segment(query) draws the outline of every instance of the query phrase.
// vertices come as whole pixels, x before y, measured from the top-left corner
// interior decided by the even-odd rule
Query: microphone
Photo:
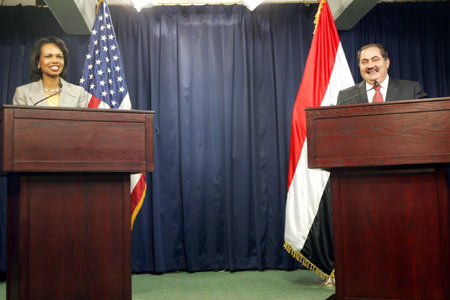
[[[369,89],[357,94],[345,99],[338,104],[341,105],[345,103],[346,102],[347,102],[352,99],[359,96],[372,90],[376,87],[378,87],[380,84],[376,81],[374,81],[374,83],[373,87]]]
[[[46,100],[47,99],[52,97],[62,92],[62,88],[63,86],[61,82],[59,84],[59,89],[60,87],[59,91],[44,98],[39,100],[34,104],[32,105],[35,106],[40,103]]]

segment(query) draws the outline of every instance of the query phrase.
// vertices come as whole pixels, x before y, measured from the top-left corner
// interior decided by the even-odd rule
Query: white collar
[[[381,86],[380,91],[383,97],[384,101],[386,101],[387,91],[388,86],[389,82],[389,76],[387,75],[385,79],[380,85]],[[375,90],[372,85],[366,82],[366,85],[365,85],[367,93],[368,102],[370,103],[375,93]]]
[[[381,90],[385,89],[384,90],[386,91],[388,87],[389,81],[389,76],[388,73],[385,79],[380,85],[382,88]],[[372,89],[373,87],[374,86],[366,82],[366,90]]]

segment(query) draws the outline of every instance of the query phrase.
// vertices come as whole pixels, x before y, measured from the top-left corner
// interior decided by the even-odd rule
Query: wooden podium
[[[153,112],[143,111],[134,111],[30,107],[5,105],[0,114],[0,169],[8,174],[8,237],[7,300],[91,299],[114,299],[131,300],[130,215],[130,173],[153,171]]]
[[[335,254],[336,296],[338,300],[346,299],[397,300],[416,299],[450,300],[450,245],[449,196],[446,175],[446,164],[450,162],[450,98],[423,99],[373,104],[312,108],[306,110],[308,134],[308,162],[310,168],[321,168],[330,170],[333,202],[333,227]]]

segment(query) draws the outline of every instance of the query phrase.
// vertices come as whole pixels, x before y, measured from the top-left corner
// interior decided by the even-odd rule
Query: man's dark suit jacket
[[[404,100],[426,98],[427,95],[424,91],[422,87],[419,82],[403,80],[398,79],[390,77],[385,101],[389,101]],[[343,90],[339,92],[338,96],[337,105],[347,104],[351,104],[368,103],[367,93],[365,92],[366,88],[365,81],[363,81],[349,88]]]

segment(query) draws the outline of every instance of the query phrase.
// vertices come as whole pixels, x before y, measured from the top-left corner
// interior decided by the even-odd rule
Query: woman
[[[68,56],[69,52],[63,40],[55,37],[46,37],[38,40],[33,47],[30,59],[30,78],[32,83],[17,87],[13,99],[13,105],[46,106],[75,107],[87,107],[90,98],[88,93],[81,87],[66,82]]]

